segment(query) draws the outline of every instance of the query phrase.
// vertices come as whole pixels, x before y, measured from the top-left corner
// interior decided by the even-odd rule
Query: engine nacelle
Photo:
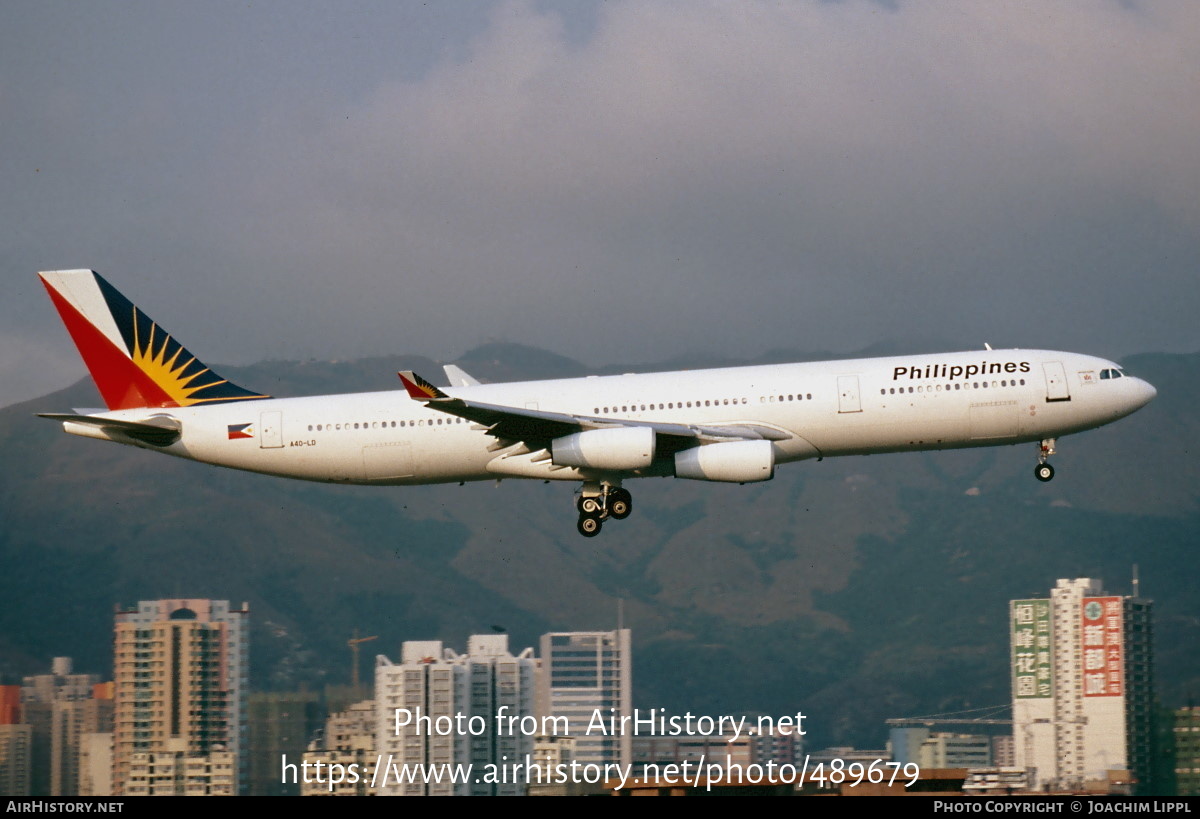
[[[677,477],[697,480],[744,483],[771,480],[774,472],[774,451],[770,440],[741,441],[704,445],[679,452],[675,457],[675,473]]]
[[[635,426],[590,430],[554,439],[551,450],[553,463],[565,466],[611,470],[630,470],[648,467],[653,460],[655,447],[655,432],[647,427]]]

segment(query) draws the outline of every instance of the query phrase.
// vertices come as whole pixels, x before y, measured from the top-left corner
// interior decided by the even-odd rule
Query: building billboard
[[[1081,622],[1084,697],[1109,697],[1120,696],[1124,693],[1123,672],[1123,612],[1121,597],[1094,597],[1081,599]]]
[[[1013,695],[1015,699],[1048,698],[1052,696],[1051,616],[1050,601],[1043,599],[1010,601],[1010,629],[1012,649],[1012,665]]]

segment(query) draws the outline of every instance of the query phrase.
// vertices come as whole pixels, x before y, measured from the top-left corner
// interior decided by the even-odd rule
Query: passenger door
[[[859,389],[859,377],[856,375],[838,376],[839,413],[855,413],[862,412]]]
[[[1043,362],[1043,368],[1046,382],[1047,402],[1064,401],[1069,401],[1071,397],[1064,366],[1061,362]]]

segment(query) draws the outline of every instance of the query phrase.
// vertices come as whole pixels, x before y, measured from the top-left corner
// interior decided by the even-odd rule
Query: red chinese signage
[[[1124,693],[1123,676],[1123,610],[1121,598],[1117,597],[1083,598],[1081,615],[1083,693],[1085,697],[1120,696]]]

